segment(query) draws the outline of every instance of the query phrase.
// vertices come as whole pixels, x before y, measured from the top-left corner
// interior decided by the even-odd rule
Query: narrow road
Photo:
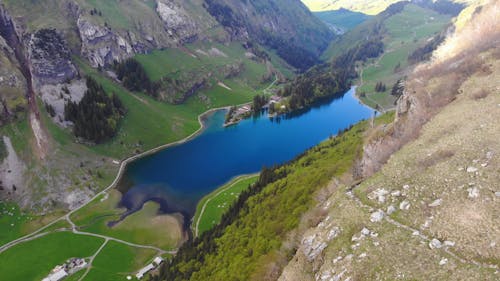
[[[80,277],[78,281],[82,281],[86,276],[90,270],[92,266],[92,264],[95,258],[102,250],[108,242],[110,240],[106,239],[105,240],[103,243],[93,256],[91,256],[87,266],[87,268],[84,274]]]

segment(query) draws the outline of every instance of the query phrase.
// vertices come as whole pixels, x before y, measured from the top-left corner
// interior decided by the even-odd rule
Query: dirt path
[[[87,266],[87,268],[85,272],[78,280],[78,281],[82,281],[87,275],[90,270],[91,270],[92,266],[92,264],[95,258],[102,250],[105,247],[109,240],[107,239],[105,239],[105,241],[103,243],[93,256],[91,256]]]
[[[385,221],[393,225],[398,228],[403,228],[409,232],[413,235],[418,237],[427,243],[431,242],[434,238],[428,236],[424,234],[419,230],[407,225],[401,223],[393,219],[386,215],[384,215]],[[465,259],[453,252],[447,247],[443,247],[439,250],[442,250],[450,256],[454,258],[460,262],[466,264],[470,264],[481,267],[493,269],[498,269],[498,265],[492,264],[482,263],[475,260],[469,259]],[[371,206],[364,204],[359,197],[358,198],[352,190],[347,192],[348,197],[355,201],[358,206],[369,211],[375,209]]]

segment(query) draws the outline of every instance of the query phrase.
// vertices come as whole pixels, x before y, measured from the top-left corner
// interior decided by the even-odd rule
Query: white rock
[[[366,254],[368,253],[364,252],[358,256],[360,257],[358,258],[364,258],[368,255]]]
[[[396,209],[393,205],[389,205],[391,206],[388,206],[387,210],[387,214],[390,215],[397,210]]]
[[[409,185],[405,185],[404,184],[403,189],[407,190],[411,187]]]
[[[441,205],[443,200],[440,198],[438,199],[437,199],[428,205],[430,207],[436,207]]]
[[[500,192],[495,192],[495,196],[498,197],[500,197]]]
[[[334,264],[338,262],[344,258],[341,256],[339,256],[333,260],[333,262]]]
[[[429,247],[432,249],[438,249],[442,247],[442,242],[435,238],[430,241],[432,242],[429,242]]]
[[[364,228],[361,230],[361,234],[365,236],[368,236],[370,234],[370,230],[366,228]]]
[[[447,264],[448,260],[447,258],[444,258],[440,260],[439,265],[443,266],[443,265]]]
[[[373,222],[379,222],[383,219],[385,214],[384,213],[382,210],[378,210],[378,211],[373,212],[370,217],[370,221]]]
[[[467,167],[466,171],[469,173],[473,173],[478,171],[478,169],[472,166],[468,166],[470,167]]]
[[[399,206],[401,210],[409,210],[411,203],[410,205],[409,201],[405,200],[406,201],[401,202]]]
[[[394,191],[390,194],[394,197],[399,197],[401,195],[401,191],[399,190],[395,190],[397,191]]]
[[[389,194],[389,190],[388,192],[387,190],[382,188],[378,188],[370,194],[369,198],[372,199],[378,199],[376,200],[380,203],[384,203],[386,198],[386,195]]]
[[[420,232],[416,230],[417,231],[415,231],[411,234],[414,236],[419,236],[420,234]]]
[[[336,227],[335,227],[329,231],[327,235],[327,239],[330,240],[336,237],[340,232],[340,228]]]
[[[468,193],[468,197],[472,199],[475,198],[479,197],[479,189],[476,187],[472,187],[474,188],[469,188],[467,189]]]

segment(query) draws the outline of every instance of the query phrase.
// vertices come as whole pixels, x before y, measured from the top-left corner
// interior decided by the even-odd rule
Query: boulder
[[[433,239],[429,242],[429,247],[432,249],[438,249],[442,247],[443,246],[440,240],[439,240],[435,238]]]
[[[373,212],[370,217],[370,221],[373,222],[379,222],[383,219],[385,215],[383,211],[382,210],[378,210],[378,211]]]

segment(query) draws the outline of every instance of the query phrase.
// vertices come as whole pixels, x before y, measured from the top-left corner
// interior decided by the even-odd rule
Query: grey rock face
[[[48,84],[56,84],[73,79],[78,75],[77,71],[71,60],[71,54],[63,37],[54,29],[41,29],[29,37],[28,47],[32,70],[33,75],[37,83],[41,85]]]
[[[80,16],[77,21],[77,25],[82,43],[82,54],[89,60],[90,64],[94,67],[102,66],[110,64],[114,61],[119,61],[132,56],[134,52],[129,42],[121,36],[113,32],[110,28],[97,25],[92,22],[88,19],[82,16]]]

